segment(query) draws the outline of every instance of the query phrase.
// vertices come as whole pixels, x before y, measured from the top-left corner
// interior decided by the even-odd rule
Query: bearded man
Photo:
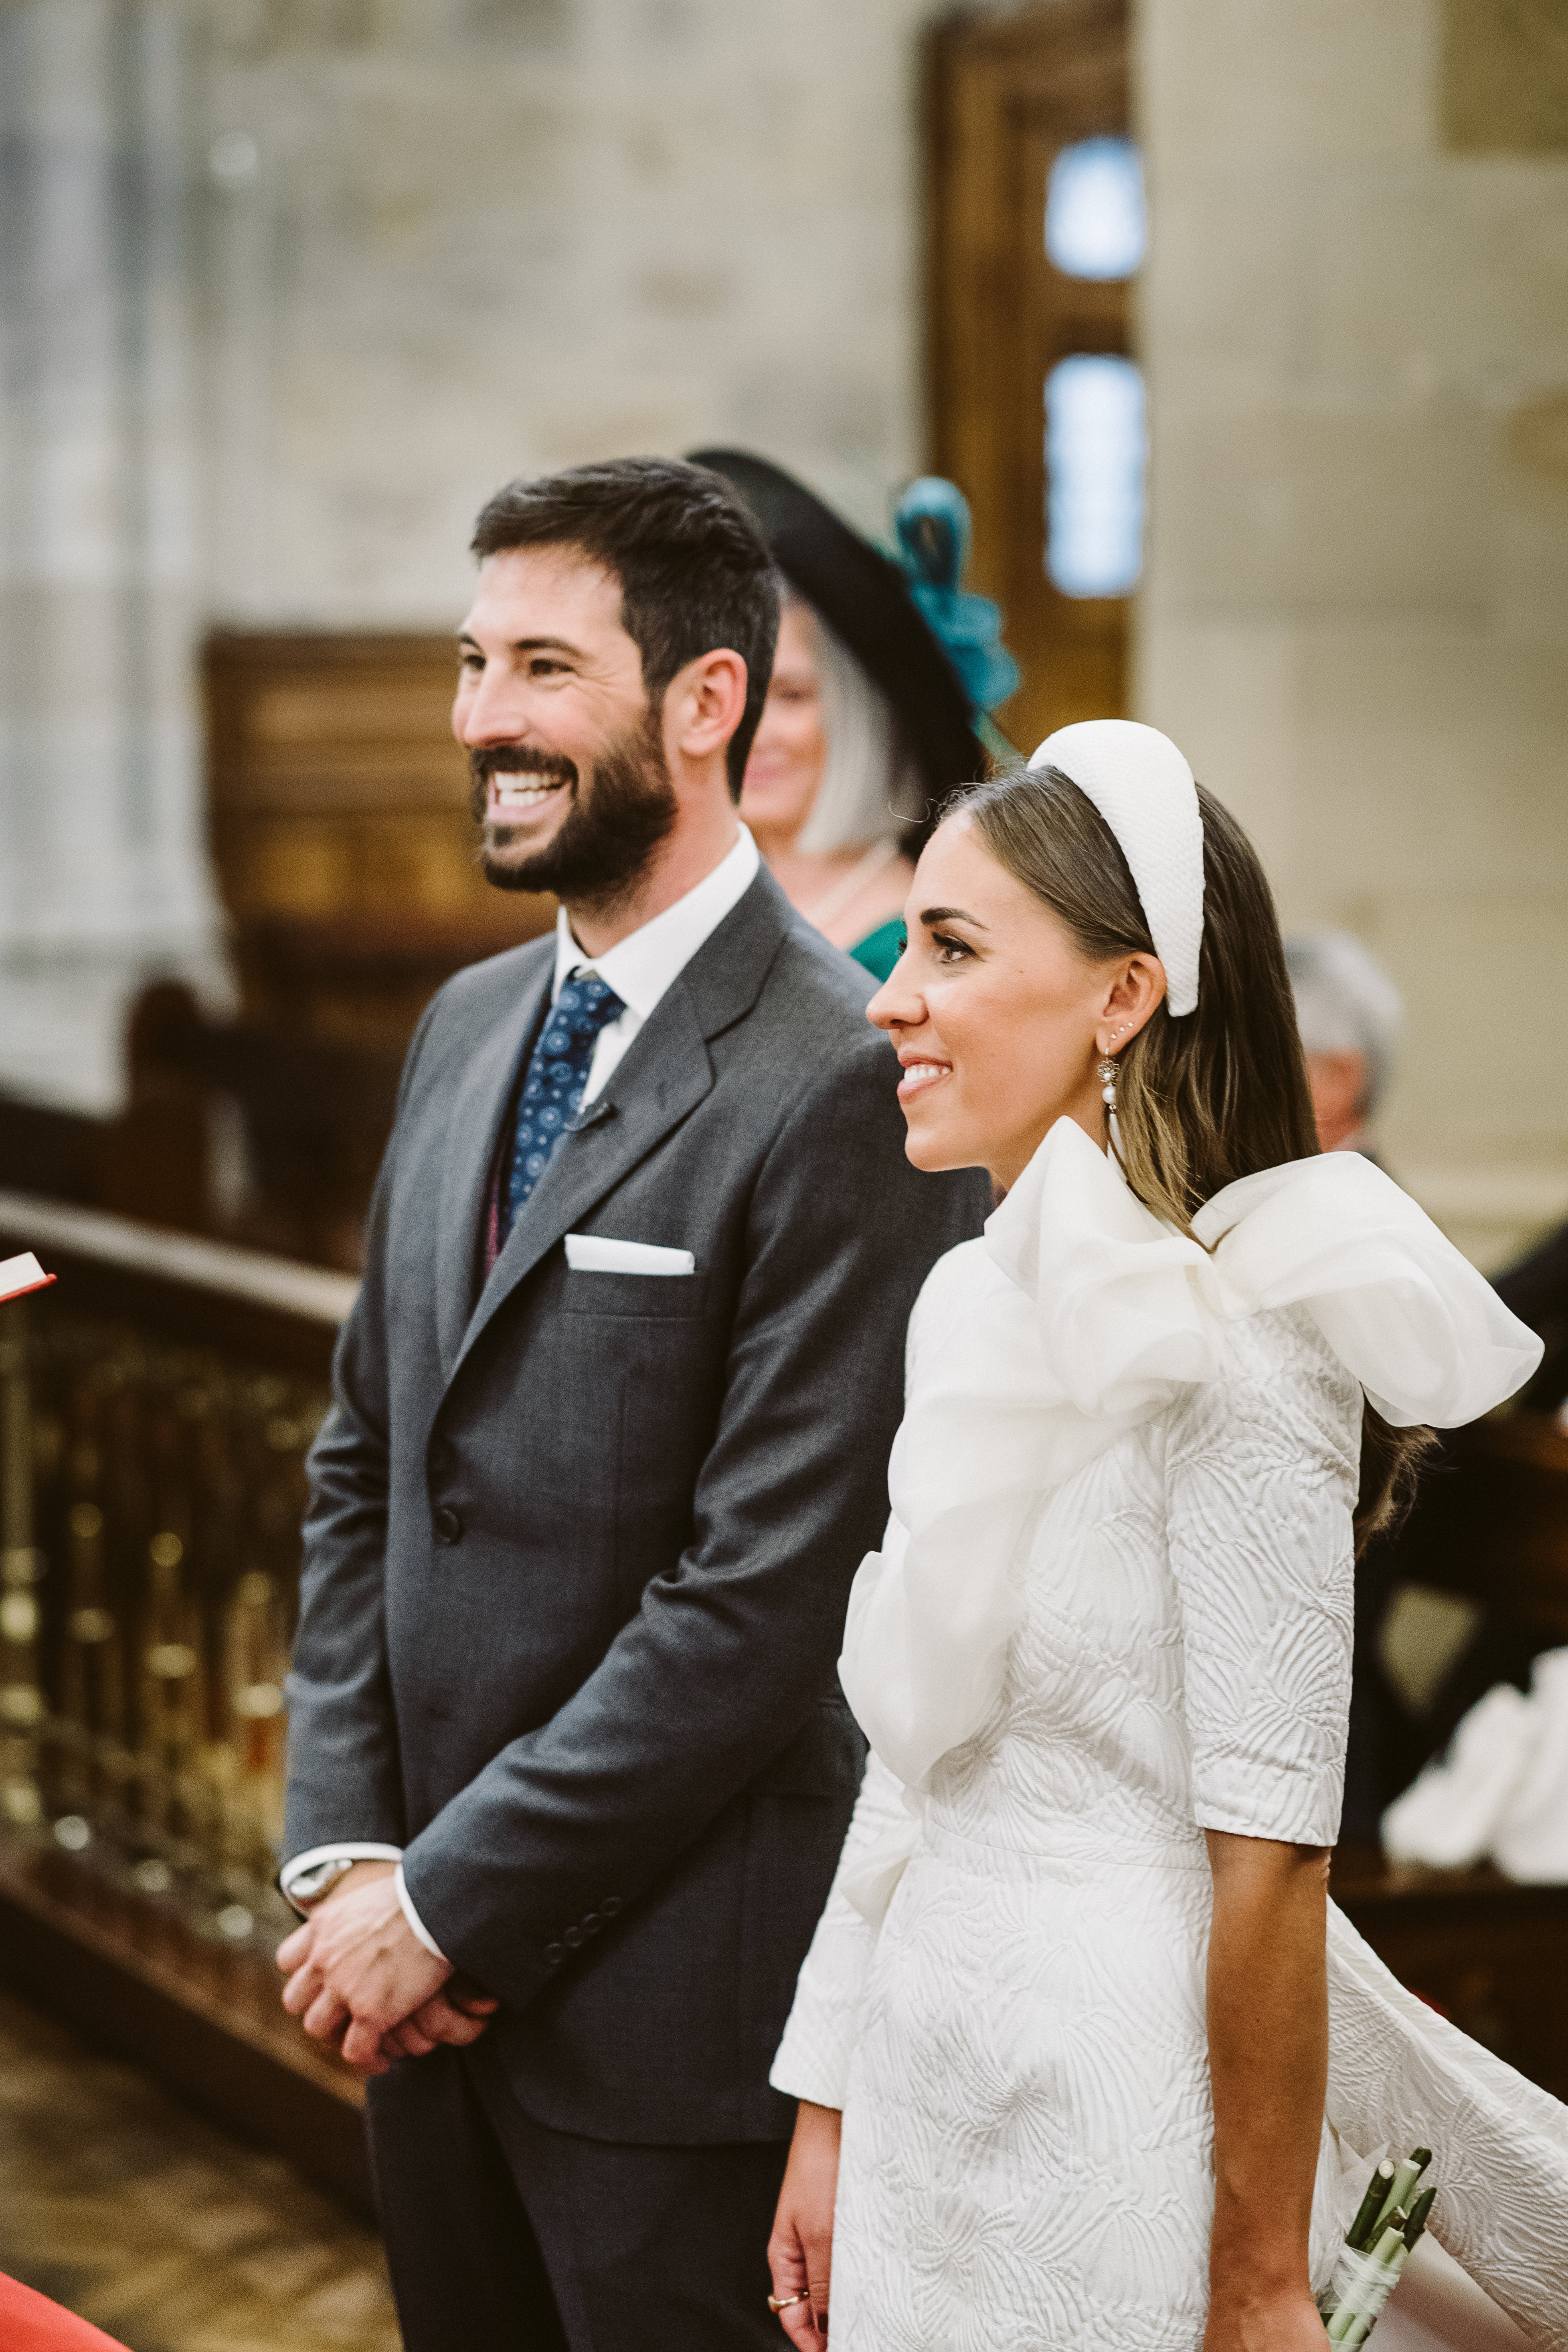
[[[880,1535],[909,1307],[936,1256],[977,1231],[990,1202],[982,1179],[919,1176],[907,1162],[893,1054],[864,1019],[868,977],[791,912],[734,812],[773,656],[779,586],[753,523],[719,477],[683,464],[637,459],[511,484],[481,514],[453,726],[470,753],[485,872],[497,887],[559,894],[556,934],[461,972],[435,998],[414,1039],[369,1226],[363,1287],[337,1353],[333,1407],[314,1449],[290,1721],[286,1889],[307,1922],[282,1948],[287,2005],[368,2073],[373,2160],[405,2341],[411,2352],[624,2352],[775,2344],[764,2252],[794,2112],[765,2078],[854,1801],[863,1749],[834,1675],[850,1576]]]

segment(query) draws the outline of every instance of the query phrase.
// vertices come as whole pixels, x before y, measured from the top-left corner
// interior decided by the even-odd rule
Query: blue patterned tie
[[[503,1244],[516,1217],[542,1175],[568,1123],[581,1106],[595,1043],[602,1029],[625,1011],[623,1001],[598,976],[579,971],[563,986],[531,1057],[521,1095],[500,1238]]]

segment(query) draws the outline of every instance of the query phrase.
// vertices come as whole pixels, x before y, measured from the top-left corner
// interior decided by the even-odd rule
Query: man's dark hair
[[[746,508],[721,475],[683,462],[649,457],[605,461],[510,483],[490,499],[479,517],[471,545],[479,560],[510,549],[547,545],[574,546],[616,575],[622,589],[622,625],[638,646],[649,704],[657,708],[670,681],[686,664],[717,647],[733,649],[747,664],[747,692],[742,718],[726,751],[730,788],[736,801],[771,677],[780,613],[780,581],[768,549]]]

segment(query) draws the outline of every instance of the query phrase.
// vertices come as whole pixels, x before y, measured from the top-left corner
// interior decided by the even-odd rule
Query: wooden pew
[[[331,1350],[355,1286],[343,1276],[11,1192],[0,1196],[0,1252],[35,1248],[59,1278],[52,1289],[0,1308],[0,1976],[16,1990],[162,2074],[186,2096],[268,2142],[369,2214],[359,2079],[282,2012],[273,1952],[293,1920],[271,1886],[282,1794],[285,1671],[297,1607],[304,1452],[325,1408]]]
[[[140,997],[128,1020],[129,1108],[110,1121],[0,1100],[0,1183],[352,1270],[358,1266],[361,1228],[390,1122],[402,1055],[426,1003],[455,971],[538,934],[553,921],[553,899],[492,889],[477,867],[467,761],[449,732],[456,653],[449,638],[412,634],[217,632],[205,648],[209,827],[214,865],[227,915],[240,1002],[237,1016],[201,1009],[188,988],[159,982]]]
[[[1394,1566],[1398,1580],[1463,1596],[1481,1605],[1482,1633],[1451,1674],[1425,1725],[1425,1748],[1440,1748],[1466,1709],[1500,1677],[1524,1675],[1531,1655],[1568,1642],[1568,1433],[1554,1414],[1522,1411],[1454,1432],[1398,1544]],[[1560,1990],[1568,1969],[1568,1886],[1516,1886],[1489,1866],[1458,1874],[1389,1866],[1374,1850],[1342,1847],[1334,1857],[1333,1896],[1396,1976],[1435,2003],[1458,2025],[1559,2097],[1568,2102],[1568,2018]]]

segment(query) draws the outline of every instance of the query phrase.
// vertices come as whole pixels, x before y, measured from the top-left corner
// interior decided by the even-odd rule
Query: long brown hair
[[[1188,1234],[1198,1208],[1230,1181],[1320,1151],[1273,894],[1248,838],[1229,812],[1200,785],[1197,789],[1204,830],[1204,923],[1196,1011],[1178,1019],[1163,1003],[1117,1058],[1118,1154],[1130,1188],[1155,1215]],[[1083,955],[1094,961],[1155,950],[1130,870],[1116,837],[1089,798],[1062,771],[1049,768],[1010,770],[968,790],[943,812],[969,816],[992,856],[1063,920]],[[1421,1460],[1436,1441],[1428,1430],[1395,1430],[1368,1404],[1363,1406],[1360,1486],[1354,1522],[1358,1553],[1373,1536],[1397,1524],[1412,1503]]]

